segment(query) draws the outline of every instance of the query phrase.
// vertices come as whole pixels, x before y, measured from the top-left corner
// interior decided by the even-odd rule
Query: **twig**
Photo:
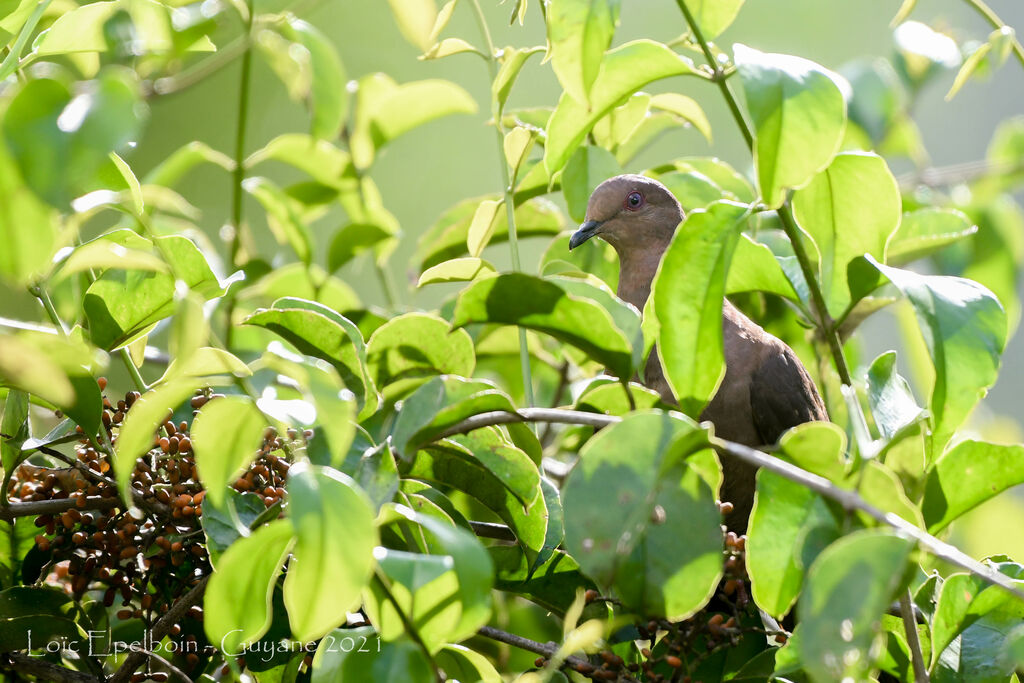
[[[917,622],[914,614],[912,597],[908,588],[900,598],[899,603],[909,648],[911,652],[916,683],[929,683],[929,675],[925,664],[917,627]]]
[[[1014,580],[990,567],[981,564],[955,547],[936,538],[895,514],[882,511],[868,503],[855,492],[838,487],[828,480],[768,454],[737,443],[711,437],[710,444],[718,453],[770,471],[839,503],[846,510],[859,511],[913,539],[936,557],[959,567],[1003,588],[1023,600],[1024,592]],[[467,432],[481,427],[514,422],[554,422],[602,427],[622,421],[620,417],[577,411],[534,408],[520,410],[514,413],[496,411],[473,416],[454,425],[436,438]]]
[[[559,649],[558,645],[552,642],[542,643],[489,626],[484,626],[477,631],[478,635],[547,657],[553,657]],[[590,666],[589,661],[575,656],[569,656],[565,658],[564,663],[575,668],[581,665]]]
[[[985,160],[977,160],[944,166],[927,168],[897,176],[897,182],[902,191],[909,191],[921,185],[931,188],[945,187],[974,181],[992,176],[1002,176],[1024,171],[1024,164],[1007,162],[993,162]]]
[[[156,660],[162,664],[172,673],[185,683],[194,683],[192,679],[180,669],[167,660],[167,659],[156,653],[142,648],[137,648],[137,651],[143,653],[149,657]]]
[[[98,496],[88,496],[84,507],[76,506],[76,500],[71,498],[21,502],[11,502],[5,507],[0,507],[0,520],[12,523],[16,519],[21,517],[61,513],[74,508],[80,510],[104,510],[114,507],[124,506],[119,498],[110,498]]]
[[[153,626],[151,633],[152,638],[151,642],[160,642],[182,618],[189,609],[201,600],[207,586],[210,577],[206,576],[194,587],[177,601],[171,607]],[[119,669],[108,679],[106,683],[126,683],[137,669],[144,664],[149,654],[137,650],[129,654]]]
[[[475,521],[468,521],[475,535],[479,537],[507,541],[517,541],[516,537],[510,528],[503,524],[491,523]]]
[[[77,671],[43,660],[36,656],[18,652],[10,652],[0,656],[0,668],[15,672],[20,675],[28,675],[35,676],[38,680],[53,683],[96,683],[100,680],[97,676]]]

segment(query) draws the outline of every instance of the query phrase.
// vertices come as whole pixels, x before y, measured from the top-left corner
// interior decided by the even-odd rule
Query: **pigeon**
[[[827,410],[808,372],[789,345],[768,333],[727,300],[723,304],[723,336],[726,373],[717,391],[699,417],[713,423],[717,437],[756,448],[772,447],[786,430],[809,421],[828,421]],[[685,214],[679,202],[663,184],[645,176],[629,174],[611,178],[598,185],[589,199],[585,221],[569,240],[570,251],[595,236],[609,242],[619,255],[620,269],[617,296],[643,312],[660,260]],[[732,504],[732,511],[725,515],[729,530],[744,533],[754,500],[756,468],[732,458],[723,461],[724,481],[720,498]],[[655,349],[651,352],[643,372],[643,384],[659,393],[666,403],[676,403]]]

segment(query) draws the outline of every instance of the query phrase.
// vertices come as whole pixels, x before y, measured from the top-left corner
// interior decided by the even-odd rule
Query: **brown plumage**
[[[826,409],[811,378],[791,348],[745,316],[727,300],[723,307],[723,328],[726,374],[717,392],[700,417],[713,423],[717,436],[756,448],[773,445],[785,430],[808,421],[828,419]],[[643,311],[659,262],[684,214],[679,202],[662,183],[640,175],[622,175],[607,180],[597,187],[589,199],[586,220],[570,238],[570,249],[597,235],[615,247],[621,263],[617,296]],[[721,497],[735,506],[726,521],[730,529],[744,531],[753,501],[755,469],[730,458],[723,458],[725,480]],[[656,354],[653,350],[644,369],[644,384],[660,393],[666,402],[676,403]]]

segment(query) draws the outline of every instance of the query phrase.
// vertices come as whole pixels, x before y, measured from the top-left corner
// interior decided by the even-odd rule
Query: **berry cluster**
[[[137,460],[131,477],[132,499],[129,505],[120,499],[109,454],[96,448],[98,441],[83,435],[75,445],[74,460],[48,450],[49,455],[63,459],[69,466],[61,469],[24,464],[12,479],[8,493],[13,501],[68,501],[65,511],[36,516],[35,523],[41,530],[34,543],[49,569],[48,581],[61,585],[78,599],[90,591],[109,608],[119,601],[118,619],[141,619],[147,631],[183,594],[212,572],[201,521],[205,492],[199,480],[187,421],[172,423],[169,415],[155,436],[153,448]],[[237,491],[257,491],[268,508],[283,497],[289,463],[282,455],[288,444],[269,428],[256,460],[234,486]],[[201,607],[195,606],[170,631],[171,644],[186,670],[198,672],[214,652],[203,636]],[[142,396],[131,391],[115,404],[104,396],[103,424],[107,443],[116,443],[118,429],[133,404]],[[221,395],[200,392],[190,400],[194,411]],[[131,681],[166,680],[164,672],[135,673]],[[101,391],[107,385],[104,379],[99,380]]]

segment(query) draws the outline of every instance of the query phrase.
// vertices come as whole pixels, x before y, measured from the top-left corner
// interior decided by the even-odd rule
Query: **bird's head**
[[[571,237],[569,245],[571,250],[596,235],[602,237],[621,253],[623,249],[640,248],[656,244],[667,244],[679,223],[684,219],[684,213],[680,204],[668,189],[658,181],[639,175],[628,174],[614,177],[603,182],[596,188],[589,199],[585,221]]]

